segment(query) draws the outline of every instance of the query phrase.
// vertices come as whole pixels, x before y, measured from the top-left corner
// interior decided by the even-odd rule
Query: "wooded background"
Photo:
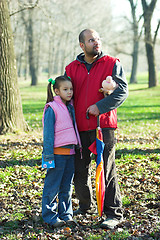
[[[99,32],[102,38],[103,50],[106,53],[120,58],[127,72],[133,72],[131,78],[131,82],[136,82],[136,68],[140,71],[147,71],[148,69],[145,46],[147,43],[154,47],[156,55],[152,61],[152,54],[148,56],[150,61],[157,62],[158,69],[160,69],[160,58],[158,52],[160,52],[160,39],[157,38],[160,18],[158,20],[158,11],[160,16],[160,4],[156,1],[142,1],[126,0],[122,1],[121,9],[117,9],[116,5],[118,1],[104,0],[93,0],[89,1],[85,0],[56,0],[36,0],[9,0],[9,6],[14,38],[14,43],[17,62],[18,76],[24,76],[26,79],[31,73],[32,79],[32,85],[36,84],[38,78],[44,71],[49,75],[62,73],[63,75],[66,64],[72,61],[81,50],[79,47],[78,38],[80,31],[86,28],[92,28]]]

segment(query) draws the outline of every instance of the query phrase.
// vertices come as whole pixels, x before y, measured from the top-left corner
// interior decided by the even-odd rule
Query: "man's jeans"
[[[74,155],[54,155],[55,159],[55,168],[52,168],[48,169],[46,174],[43,192],[42,201],[42,215],[44,222],[45,222],[51,225],[55,223],[56,221],[60,219],[66,221],[72,219],[73,214],[71,197],[72,193],[72,182],[74,174]],[[57,201],[57,196],[58,198],[58,204]]]
[[[114,129],[102,129],[103,135],[103,140],[105,144],[105,148],[103,154],[104,160],[105,183],[106,187],[104,205],[104,213],[109,217],[120,219],[122,218],[122,207],[121,196],[118,182],[117,178],[115,160],[115,144]],[[76,195],[79,200],[79,205],[82,210],[86,210],[90,209],[95,208],[96,203],[93,197],[93,194],[91,180],[91,163],[90,152],[87,148],[95,141],[96,135],[95,131],[87,131],[85,132],[80,132],[80,136],[82,145],[82,151],[83,159],[81,159],[79,154],[77,151],[75,158],[75,173],[74,182]]]

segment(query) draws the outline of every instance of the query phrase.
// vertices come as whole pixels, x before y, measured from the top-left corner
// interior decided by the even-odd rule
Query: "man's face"
[[[86,31],[85,33],[84,31],[84,36],[85,42],[80,45],[85,54],[86,55],[92,57],[99,55],[101,52],[101,46],[102,46],[100,38],[97,32],[93,31]]]

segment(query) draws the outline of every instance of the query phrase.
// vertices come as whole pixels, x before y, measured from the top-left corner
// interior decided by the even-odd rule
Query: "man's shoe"
[[[98,211],[94,208],[83,210],[79,208],[73,212],[73,216],[79,215],[82,214],[80,215],[90,214],[93,215],[91,214],[96,214],[97,212]]]
[[[122,221],[115,218],[107,218],[106,220],[101,223],[100,227],[106,229],[113,229],[122,222]]]
[[[56,228],[61,227],[65,225],[65,221],[58,219],[57,222],[56,222],[50,226],[53,228]]]
[[[98,213],[96,209],[97,208],[93,208],[86,210],[86,213],[91,214],[89,215],[96,214]]]
[[[79,207],[77,210],[73,211],[73,216],[79,215],[82,214],[80,215],[85,215],[86,213],[86,211],[85,210],[81,210]]]
[[[69,219],[71,220],[67,220],[66,223],[67,226],[78,226],[78,223],[73,219]]]

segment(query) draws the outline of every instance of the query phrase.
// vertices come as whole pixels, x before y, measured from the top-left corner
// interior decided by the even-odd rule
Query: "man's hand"
[[[88,107],[87,112],[90,114],[95,116],[96,118],[100,113],[98,107],[94,104],[95,105],[90,105],[92,106]]]

